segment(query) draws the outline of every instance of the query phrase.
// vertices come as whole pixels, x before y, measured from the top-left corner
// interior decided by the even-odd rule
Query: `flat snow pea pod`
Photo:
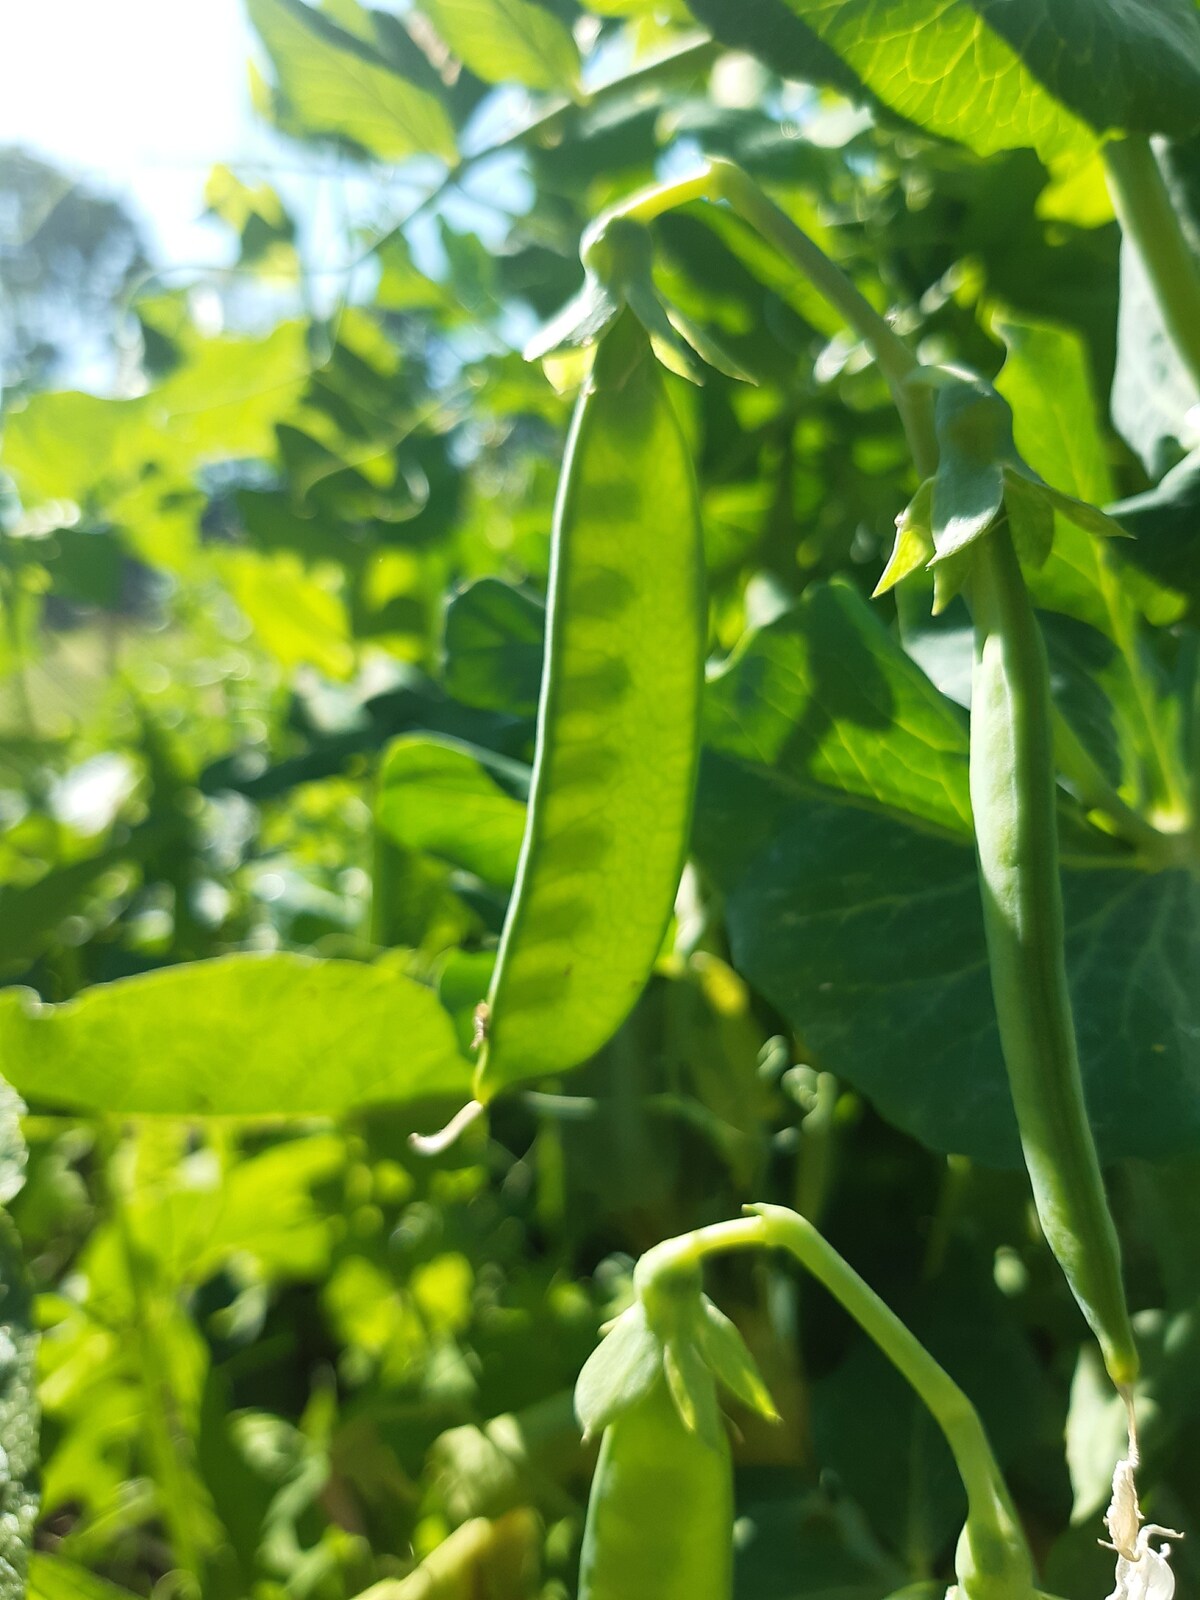
[[[723,1430],[713,1443],[684,1427],[664,1376],[660,1375],[649,1392],[606,1427],[590,1495],[581,1556],[579,1600],[728,1600],[732,1589],[733,1488],[729,1445]]]
[[[975,544],[969,582],[977,637],[971,714],[970,783],[993,990],[1003,1050],[1021,1138],[1041,1226],[1096,1337],[1114,1383],[1127,1389],[1137,1376],[1138,1358],[1122,1285],[1120,1252],[1086,1112],[1063,954],[1063,917],[1058,861],[1053,738],[1045,649],[1007,524],[1002,521]]]
[[[474,1092],[485,1103],[504,1085],[575,1067],[604,1045],[624,1021],[648,979],[671,915],[688,839],[697,761],[706,622],[700,516],[691,457],[645,333],[630,313],[624,313],[599,343],[589,384],[577,404],[561,478],[554,522],[545,661],[530,805],[517,873],[487,1005],[487,1026]]]

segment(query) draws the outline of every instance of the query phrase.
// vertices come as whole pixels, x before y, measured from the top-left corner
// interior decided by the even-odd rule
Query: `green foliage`
[[[0,1029],[9,1079],[18,1087],[32,1085],[46,1104],[135,1115],[258,1116],[331,1114],[352,1107],[456,1093],[465,1081],[448,1020],[432,994],[387,963],[377,966],[279,955],[233,955],[120,980],[57,1007],[43,1008],[24,991],[6,992]]]
[[[1145,260],[1112,216],[1101,139],[1153,133],[1184,249],[1199,250],[1200,15],[1189,0],[468,0],[373,8],[356,0],[247,0],[264,68],[254,93],[288,166],[342,175],[346,203],[315,220],[253,168],[216,169],[206,195],[234,266],[139,280],[143,247],[121,214],[65,201],[28,235],[56,175],[15,172],[23,239],[0,238],[0,305],[19,305],[0,419],[0,1039],[0,1277],[0,1595],[325,1600],[487,1593],[490,1600],[571,1600],[593,1464],[568,1405],[596,1437],[645,1399],[736,1478],[736,1600],[936,1600],[952,1577],[965,1500],[941,1439],[844,1315],[774,1262],[725,1262],[670,1339],[646,1317],[630,1262],[656,1243],[770,1201],[815,1219],[979,1408],[1049,1592],[1089,1600],[1111,1588],[1111,1558],[1094,1547],[1124,1421],[1030,1207],[990,989],[967,771],[972,647],[961,563],[1007,519],[1017,533],[1050,664],[1067,963],[1089,1117],[1108,1176],[1138,1336],[1146,1516],[1194,1531],[1200,1030],[1197,836],[1200,391]],[[432,1160],[407,1145],[463,1105],[525,834],[537,738],[556,499],[572,410],[601,338],[658,354],[612,386],[586,501],[559,504],[589,542],[593,635],[551,639],[551,707],[570,645],[576,810],[549,811],[540,940],[517,952],[538,994],[555,961],[603,1024],[572,1034],[560,1007],[525,1009],[490,1117]],[[664,175],[687,185],[701,154],[735,161],[943,383],[902,388],[839,311],[730,205],[701,199],[623,224],[611,212]],[[917,417],[940,397],[940,471],[916,472],[892,393]],[[691,756],[675,747],[684,684],[700,723],[699,786],[685,839]],[[112,356],[100,377],[83,360],[83,315]],[[1200,1574],[1190,1539],[1174,1553],[1182,1594]],[[86,296],[61,264],[89,263]]]

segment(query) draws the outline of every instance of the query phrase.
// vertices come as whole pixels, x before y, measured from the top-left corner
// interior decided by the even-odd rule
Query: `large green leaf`
[[[1014,437],[1021,457],[1054,487],[1100,507],[1114,498],[1113,478],[1091,379],[1089,359],[1082,339],[1071,329],[1002,313],[993,318],[993,326],[1003,339],[1008,355],[995,386],[1014,410]]]
[[[44,1105],[135,1115],[266,1117],[335,1114],[366,1106],[465,1093],[471,1075],[456,1046],[452,1024],[432,992],[390,967],[282,954],[240,954],[169,968],[88,989],[71,1002],[42,1006],[27,989],[0,993],[0,1060],[16,1088]]]
[[[786,0],[791,9],[886,105],[934,133],[959,140],[982,154],[1029,145],[1046,159],[1081,154],[1091,144],[1091,133],[1118,129],[1186,134],[1200,125],[1200,18],[1187,0],[988,0]]]
[[[345,137],[382,161],[391,161],[426,153],[453,163],[456,153],[454,130],[446,111],[436,98],[399,73],[362,40],[340,28],[302,0],[247,0],[250,17],[269,53],[279,85],[287,101],[291,119],[313,134]]]
[[[966,0],[787,0],[792,12],[804,21],[887,106],[933,133],[968,144],[981,155],[1030,145],[1045,159],[1082,155],[1094,142],[1090,129],[1045,89],[1019,55]]]
[[[428,852],[502,890],[511,889],[525,825],[525,805],[496,781],[498,775],[527,789],[529,770],[454,741],[414,735],[397,738],[386,752],[379,773],[376,804],[377,827],[406,849]]]
[[[263,338],[230,337],[199,341],[193,354],[163,384],[134,400],[113,400],[72,391],[36,394],[6,419],[1,464],[12,473],[27,505],[47,500],[69,500],[85,506],[136,479],[147,468],[187,473],[209,462],[274,454],[274,424],[296,401],[311,372],[301,322],[283,322]]]
[[[735,966],[793,1023],[815,1062],[864,1090],[888,1119],[935,1149],[965,1153],[988,1164],[1016,1165],[1021,1160],[995,1022],[972,848],[916,831],[887,816],[787,798],[777,777],[712,755],[703,767],[696,830],[696,854],[723,890]],[[1193,980],[1200,954],[1200,885],[1186,872],[1143,873],[1114,866],[1064,872],[1068,965],[1089,1109],[1103,1157],[1162,1155],[1200,1144],[1200,1000]]]
[[[821,35],[788,8],[788,0],[687,0],[691,11],[722,43],[754,55],[780,76],[833,88],[856,99],[872,98],[862,81],[841,56],[821,39]]]
[[[1129,131],[1186,134],[1200,126],[1200,16],[1192,0],[970,0],[974,8],[995,32],[1005,38],[1045,87],[1097,130],[1123,129]]]
[[[839,583],[810,587],[798,605],[746,638],[722,673],[708,684],[705,705],[705,746],[763,766],[805,788],[833,789],[846,797],[903,814],[960,838],[970,838],[966,724],[961,711],[938,692],[851,586]]]
[[[420,9],[427,15],[448,47],[471,71],[488,83],[515,81],[535,89],[560,89],[571,91],[578,85],[579,54],[571,33],[553,12],[530,0],[419,0]]]

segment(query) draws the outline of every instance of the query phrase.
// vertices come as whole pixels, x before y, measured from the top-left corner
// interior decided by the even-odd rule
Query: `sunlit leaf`
[[[0,1049],[13,1085],[42,1104],[129,1114],[254,1117],[333,1114],[360,1107],[464,1093],[470,1073],[455,1044],[452,1025],[433,993],[392,968],[341,961],[319,961],[284,954],[236,955],[171,968],[99,986],[60,1006],[40,1006],[28,990],[10,990],[0,995]]]
[[[438,100],[394,69],[365,42],[342,29],[301,0],[248,0],[249,14],[265,45],[290,110],[310,133],[343,136],[383,161],[421,154],[434,155],[449,163],[455,159],[456,145],[452,123]]]

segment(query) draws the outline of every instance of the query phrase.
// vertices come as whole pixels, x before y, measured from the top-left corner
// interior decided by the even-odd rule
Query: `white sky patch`
[[[225,259],[230,251],[221,233],[199,223],[205,181],[213,163],[254,156],[257,141],[249,103],[246,63],[251,49],[251,35],[240,0],[72,0],[38,0],[34,3],[0,3],[0,60],[4,66],[0,107],[0,144],[19,144],[88,179],[106,193],[131,196],[140,219],[147,223],[156,252],[167,259]]]

